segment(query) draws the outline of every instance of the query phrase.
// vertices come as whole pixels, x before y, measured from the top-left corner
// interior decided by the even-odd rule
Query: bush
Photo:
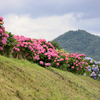
[[[84,75],[87,76],[88,76],[94,79],[100,79],[100,62],[96,62],[96,61],[89,59],[84,59],[85,62],[88,62],[89,66],[88,64],[87,71],[86,69]]]
[[[7,39],[9,38],[9,33],[8,35],[5,31],[5,27],[3,25],[4,21],[3,23],[3,19],[4,18],[0,17],[0,54],[6,56],[7,56],[7,51],[6,47],[7,43]]]

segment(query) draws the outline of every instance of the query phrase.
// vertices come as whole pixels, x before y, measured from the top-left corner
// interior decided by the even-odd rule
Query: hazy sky
[[[100,35],[100,0],[0,0],[0,16],[4,18],[4,24],[6,31],[13,33],[11,34],[20,35],[24,35],[24,36],[33,38],[40,39],[40,38],[45,39],[48,41],[49,41],[70,30],[76,30],[81,29],[85,30],[90,33],[98,35]]]

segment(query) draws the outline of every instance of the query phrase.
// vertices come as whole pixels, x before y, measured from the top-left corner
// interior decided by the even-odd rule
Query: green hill
[[[94,80],[88,77],[84,76],[76,75],[66,71],[62,71],[51,67],[45,68],[42,67],[36,64],[29,62],[26,60],[19,60],[12,58],[7,58],[3,56],[0,55],[0,100],[100,100],[100,81]]]
[[[77,31],[69,31],[59,36],[53,40],[51,41],[54,41],[58,43],[60,47],[61,47],[67,51],[67,52],[71,53],[75,53],[75,52],[79,53],[83,53],[87,56],[91,57],[96,60],[99,60],[100,62],[100,37],[98,36],[93,35],[83,30],[79,30]]]

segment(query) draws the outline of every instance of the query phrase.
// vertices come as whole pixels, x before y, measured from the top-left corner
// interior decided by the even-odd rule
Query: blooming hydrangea
[[[87,60],[88,61],[90,65],[89,64],[86,71],[85,69],[86,72],[84,73],[87,73],[88,76],[90,73],[90,77],[94,79],[98,79],[100,76],[100,68],[99,61],[97,62],[92,60],[92,58]]]
[[[0,21],[3,21],[3,17],[0,17]]]
[[[40,61],[40,64],[43,64],[43,61]]]
[[[2,51],[4,47],[4,45],[5,47],[7,43],[5,42],[7,42],[7,38],[9,38],[9,36],[6,32],[5,34],[5,27],[1,25],[5,22],[3,22],[3,17],[0,17],[0,41],[1,39],[0,44],[0,51]]]

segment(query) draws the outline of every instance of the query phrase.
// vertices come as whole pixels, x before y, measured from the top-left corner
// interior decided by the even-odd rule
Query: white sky
[[[100,1],[98,0],[0,0],[0,16],[4,18],[4,24],[6,31],[13,33],[11,34],[19,35],[23,35],[27,37],[35,38],[40,39],[40,38],[45,39],[48,41],[52,40],[62,34],[70,30],[76,30],[81,29],[85,30],[91,34],[100,35]]]

